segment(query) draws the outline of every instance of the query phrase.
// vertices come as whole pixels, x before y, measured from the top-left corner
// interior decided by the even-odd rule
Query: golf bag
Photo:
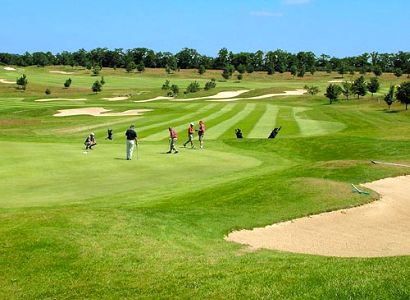
[[[241,129],[237,128],[239,129],[235,129],[235,133],[237,138],[239,139],[243,138],[243,135]]]
[[[279,128],[274,128],[270,134],[268,138],[271,139],[275,138],[281,129],[281,125]]]
[[[106,139],[112,140],[113,139],[112,135],[114,134],[112,132],[114,131],[112,129],[108,129],[107,131],[107,135]]]

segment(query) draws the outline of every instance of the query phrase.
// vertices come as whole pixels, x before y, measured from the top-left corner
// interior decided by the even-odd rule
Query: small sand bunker
[[[129,99],[129,96],[115,96],[117,97],[112,97],[102,98],[103,100],[114,101],[118,101],[125,100]]]
[[[48,71],[51,73],[59,74],[63,74],[67,75],[74,74],[74,72],[59,71]]]
[[[85,98],[46,98],[42,99],[38,99],[34,101],[41,102],[58,101],[84,101],[88,99]]]
[[[58,113],[57,113],[53,115],[57,117],[72,116],[80,115],[101,116],[133,116],[142,115],[143,113],[151,111],[150,109],[141,109],[129,110],[122,112],[117,112],[107,113],[112,110],[108,110],[101,107],[87,107],[89,108],[70,109],[58,110]]]
[[[4,70],[11,71],[16,71],[16,69],[12,67],[4,67]]]
[[[170,100],[175,98],[172,97],[159,96],[154,98],[149,99],[139,100],[133,101],[137,103],[142,103],[154,101],[163,100]]]
[[[253,100],[264,99],[272,97],[283,96],[298,96],[302,95],[306,93],[306,90],[302,89],[295,89],[297,90],[289,91],[285,91],[282,93],[275,93],[262,95],[258,96],[241,98],[220,99],[216,100],[209,100],[207,101],[224,102],[228,102],[246,99],[249,100]]]
[[[252,249],[271,249],[299,253],[343,257],[377,257],[410,255],[410,176],[402,176],[394,178],[387,178],[362,185],[374,190],[381,195],[381,200],[355,208],[341,210],[312,216],[275,224],[262,228],[256,228],[252,230],[243,230],[230,233],[225,240],[249,245]]]
[[[0,79],[0,83],[9,84],[16,84],[16,81],[11,81],[3,79]]]
[[[220,92],[216,94],[211,96],[199,97],[194,98],[178,99],[174,99],[174,101],[182,101],[180,102],[186,101],[190,101],[206,99],[224,99],[231,98],[239,96],[239,95],[249,91],[250,90],[238,90],[236,91],[226,91]]]

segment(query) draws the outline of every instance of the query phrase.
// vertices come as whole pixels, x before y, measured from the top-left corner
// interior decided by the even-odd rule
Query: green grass
[[[372,192],[368,197],[352,193],[350,185],[409,173],[408,169],[370,164],[373,159],[409,164],[410,114],[396,102],[389,113],[386,105],[375,96],[329,104],[323,96],[278,97],[264,100],[214,103],[201,100],[187,103],[165,101],[138,103],[132,101],[165,95],[160,88],[165,79],[183,86],[193,80],[204,81],[217,77],[217,89],[179,96],[183,98],[211,95],[223,90],[250,89],[243,98],[302,87],[306,84],[319,86],[322,90],[338,75],[321,73],[293,79],[289,74],[268,75],[256,72],[245,75],[240,84],[233,80],[220,82],[220,72],[209,70],[202,77],[193,70],[183,70],[167,76],[163,70],[149,70],[141,74],[128,74],[123,70],[102,70],[106,83],[102,94],[94,95],[88,90],[94,78],[85,70],[75,69],[73,75],[51,74],[50,70],[71,71],[70,67],[41,68],[31,67],[24,70],[30,81],[27,91],[18,91],[11,85],[0,84],[0,196],[0,299],[53,299],[57,298],[92,299],[156,298],[309,299],[408,299],[410,295],[410,256],[366,259],[353,259],[297,254],[268,250],[249,252],[245,246],[224,242],[224,236],[233,230],[260,226],[326,211],[355,206],[375,200],[379,196]],[[168,154],[167,129],[171,125],[178,129],[180,146],[184,140],[189,122],[194,121],[196,126],[200,118],[206,121],[205,150],[181,149],[179,154]],[[153,109],[149,113],[136,117],[103,117],[77,116],[57,118],[52,116],[57,110],[96,106],[117,111],[140,108]],[[124,134],[129,124],[135,124],[141,139],[137,159],[126,162]],[[88,98],[82,102],[35,102],[50,85],[53,97]],[[98,145],[85,155],[82,142],[90,131],[95,131]],[[380,77],[383,89],[400,81],[389,73]],[[123,94],[133,94],[130,100],[110,102],[100,98]],[[0,78],[12,80],[17,75],[0,67]],[[273,140],[266,139],[272,128],[282,126],[280,134]],[[73,80],[73,88],[62,90],[62,82],[70,76]],[[234,128],[241,128],[246,136],[241,141],[234,138]],[[114,141],[104,140],[107,128],[114,129]]]

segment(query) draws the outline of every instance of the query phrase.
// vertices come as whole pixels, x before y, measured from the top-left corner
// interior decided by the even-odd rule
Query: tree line
[[[324,54],[317,56],[312,52],[305,52],[291,53],[280,49],[264,52],[263,51],[234,53],[226,48],[221,48],[216,57],[201,55],[196,49],[184,48],[176,54],[169,52],[156,52],[147,48],[137,48],[125,50],[121,48],[112,50],[105,48],[97,48],[89,51],[83,49],[73,52],[64,51],[56,54],[49,52],[37,52],[20,54],[0,53],[0,64],[6,65],[29,66],[68,65],[85,67],[89,69],[97,67],[124,68],[128,70],[137,69],[141,72],[145,67],[152,68],[165,68],[169,71],[181,69],[199,69],[202,73],[207,69],[233,69],[242,74],[243,72],[264,71],[270,74],[288,72],[301,77],[307,72],[325,71],[329,72],[336,71],[342,74],[357,72],[364,74],[368,72],[374,72],[377,76],[384,72],[394,73],[398,76],[405,74],[410,75],[410,52],[386,53],[375,52],[341,58],[334,57]]]

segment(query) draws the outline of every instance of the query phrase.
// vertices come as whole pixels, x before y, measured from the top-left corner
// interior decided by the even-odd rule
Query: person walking
[[[193,143],[194,134],[195,130],[194,127],[194,123],[190,123],[190,124],[187,131],[188,133],[188,139],[183,145],[183,147],[187,147],[185,146],[189,143],[191,144],[191,148],[195,148],[194,144]]]
[[[91,148],[97,144],[95,138],[95,134],[92,132],[86,139],[84,143],[84,145],[87,147],[84,149],[89,150],[87,149],[94,150]]]
[[[199,122],[199,126],[198,135],[200,144],[200,148],[203,149],[204,143],[205,126],[204,122],[201,119]]]
[[[172,153],[173,150],[175,154],[178,153],[178,152],[175,147],[176,146],[177,138],[177,134],[175,129],[170,127],[169,126],[170,140],[170,150],[166,153]]]
[[[135,130],[135,126],[133,125],[131,125],[127,130],[125,134],[126,138],[126,158],[127,160],[131,160],[132,158],[134,149],[137,144],[138,147],[138,143],[137,134]]]

